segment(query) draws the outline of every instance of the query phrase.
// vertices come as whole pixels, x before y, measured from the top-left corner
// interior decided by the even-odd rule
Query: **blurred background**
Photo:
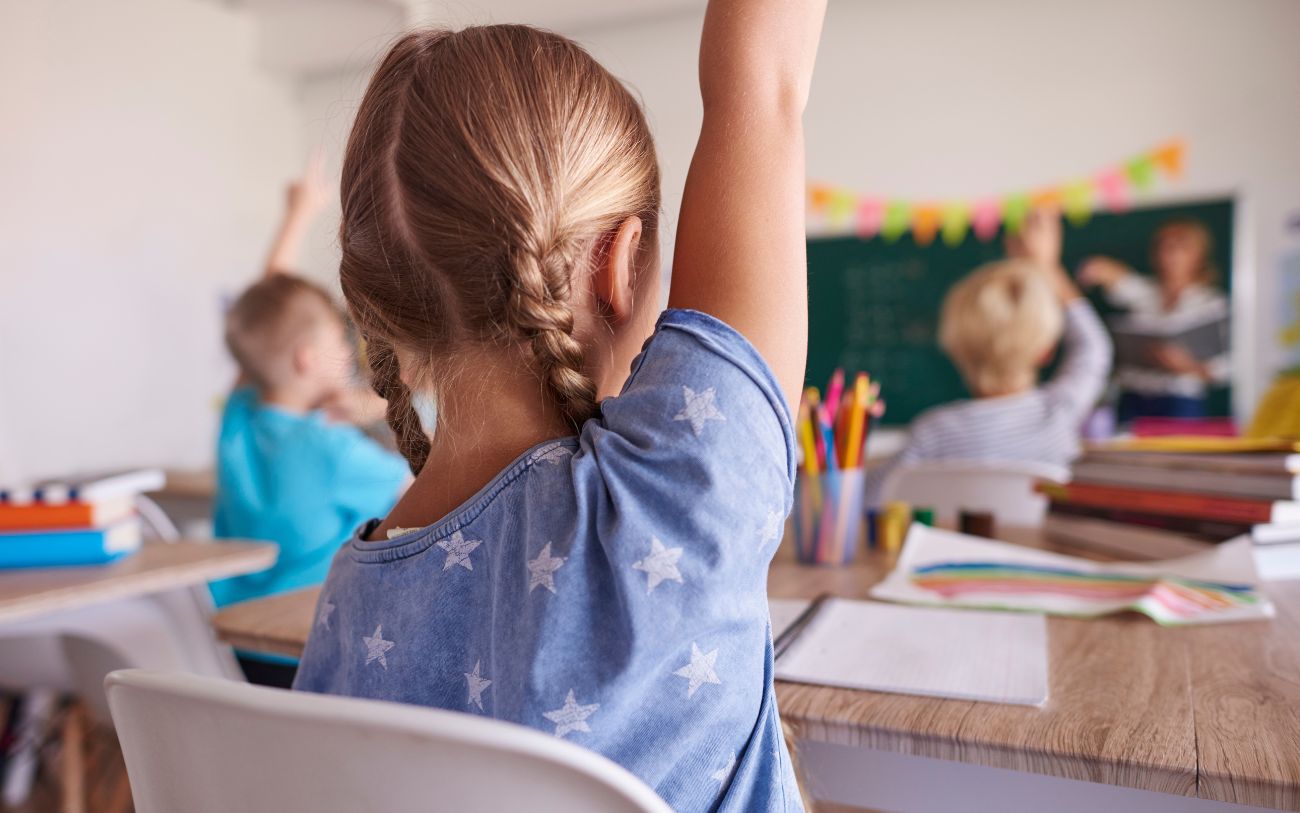
[[[678,0],[495,0],[454,3],[388,0],[41,0],[0,3],[0,105],[4,123],[0,153],[0,482],[86,468],[131,466],[210,467],[219,404],[236,372],[221,343],[222,306],[257,274],[283,207],[284,189],[316,147],[323,147],[334,179],[351,120],[374,59],[397,32],[413,25],[525,21],[575,36],[643,98],[659,143],[668,220],[671,225],[701,117],[694,72],[703,3]],[[1185,170],[1176,182],[1153,184],[1141,206],[1219,199],[1232,201],[1233,400],[1245,413],[1291,355],[1279,333],[1290,323],[1300,214],[1300,4],[1290,0],[1101,0],[1056,4],[1027,0],[832,0],[807,119],[809,177],[847,190],[915,200],[975,199],[1091,173],[1174,137],[1187,146]],[[335,288],[337,208],[332,204],[311,235],[301,271]]]

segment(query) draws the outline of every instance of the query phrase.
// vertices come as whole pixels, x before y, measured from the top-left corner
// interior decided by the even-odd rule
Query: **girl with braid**
[[[631,94],[575,43],[548,32],[506,25],[408,33],[391,48],[369,84],[348,145],[342,180],[341,283],[351,314],[366,339],[373,380],[416,481],[387,516],[368,523],[335,555],[294,687],[455,710],[526,725],[600,752],[637,774],[678,811],[802,811],[774,699],[765,576],[791,505],[795,457],[790,409],[802,383],[807,338],[802,112],[807,98],[825,0],[711,0],[699,53],[704,122],[684,194],[667,311],[659,314],[660,175],[646,118]]]

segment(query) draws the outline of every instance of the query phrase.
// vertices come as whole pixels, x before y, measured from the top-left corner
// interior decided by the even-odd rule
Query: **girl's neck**
[[[542,386],[532,375],[503,375],[494,370],[470,368],[453,391],[447,392],[440,403],[438,425],[425,466],[389,516],[375,532],[374,539],[383,539],[388,529],[395,527],[422,527],[437,522],[465,503],[523,452],[544,441],[574,434],[545,396]]]

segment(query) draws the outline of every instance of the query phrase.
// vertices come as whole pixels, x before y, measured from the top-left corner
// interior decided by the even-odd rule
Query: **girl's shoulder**
[[[653,446],[662,451],[673,450],[687,457],[726,458],[736,452],[757,451],[785,472],[785,479],[793,481],[795,450],[791,414],[773,372],[747,338],[716,317],[695,310],[671,309],[664,312],[636,360],[620,394],[601,403],[600,416],[583,431],[584,440],[596,441],[611,434],[630,440],[637,449]]]

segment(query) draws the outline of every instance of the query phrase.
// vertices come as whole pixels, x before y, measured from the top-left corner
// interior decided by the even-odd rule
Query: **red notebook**
[[[1041,483],[1036,488],[1054,501],[1092,507],[1171,515],[1244,524],[1287,522],[1300,522],[1300,502],[1263,500],[1121,487],[1082,482],[1073,482],[1065,485]]]

